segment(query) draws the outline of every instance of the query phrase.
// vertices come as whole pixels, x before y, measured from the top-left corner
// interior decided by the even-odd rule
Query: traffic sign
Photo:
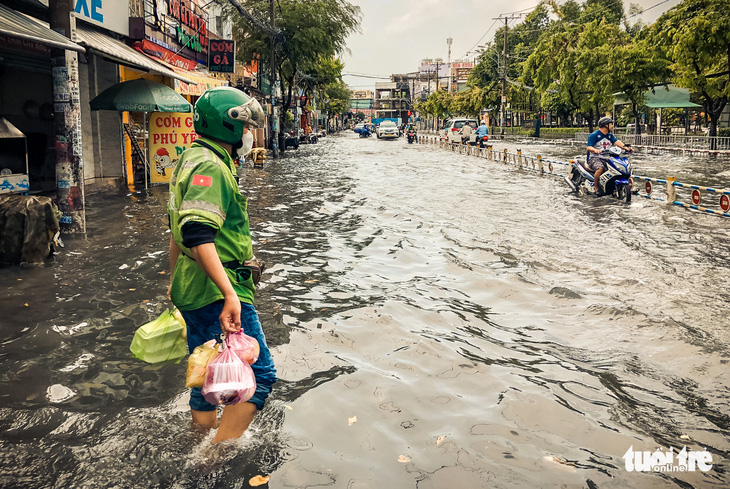
[[[727,195],[722,195],[720,199],[720,205],[721,209],[725,212],[729,212],[727,211],[730,210],[730,197]]]
[[[699,190],[697,189],[695,189],[692,193],[692,203],[695,205],[699,205],[701,201],[701,195]]]
[[[648,195],[649,195],[652,193],[652,189],[653,190],[651,181],[647,181],[645,185],[645,190]]]

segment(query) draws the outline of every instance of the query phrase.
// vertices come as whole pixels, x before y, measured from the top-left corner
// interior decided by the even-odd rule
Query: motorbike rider
[[[470,124],[466,123],[465,123],[463,127],[461,128],[460,133],[462,137],[462,143],[468,143],[469,139],[473,132],[473,129]]]
[[[615,145],[629,152],[633,151],[630,147],[625,145],[622,141],[618,140],[612,132],[614,125],[614,121],[609,117],[603,117],[598,122],[598,129],[589,135],[587,145],[586,169],[594,173],[594,188],[597,195],[599,192],[599,178],[605,170],[605,162],[600,156],[602,152],[611,146]]]
[[[477,135],[477,139],[479,140],[483,137],[488,135],[489,131],[485,121],[483,119],[480,123],[480,125],[477,129],[476,133]]]

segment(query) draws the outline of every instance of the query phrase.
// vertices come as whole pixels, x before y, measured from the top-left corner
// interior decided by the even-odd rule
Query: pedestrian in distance
[[[594,190],[598,196],[600,190],[599,183],[599,178],[605,170],[604,160],[600,156],[603,150],[607,150],[610,146],[615,145],[627,151],[632,152],[633,150],[621,141],[612,133],[614,125],[614,121],[609,117],[603,117],[598,122],[598,129],[589,135],[587,143],[587,148],[586,168],[594,173]]]
[[[259,358],[252,366],[257,386],[253,397],[247,402],[225,406],[219,424],[216,406],[207,402],[198,387],[191,390],[190,405],[193,424],[209,429],[219,428],[213,442],[238,438],[245,432],[258,410],[262,409],[276,379],[276,370],[254,306],[256,269],[250,261],[253,256],[246,197],[240,194],[234,163],[237,154],[243,156],[251,150],[253,143],[252,127],[261,127],[264,123],[264,112],[255,99],[232,87],[217,87],[206,91],[194,106],[194,128],[199,137],[183,152],[171,177],[168,209],[171,235],[169,250],[171,279],[168,296],[181,313],[187,325],[187,339],[189,351],[222,333],[234,333],[241,330],[258,341],[260,348]]]

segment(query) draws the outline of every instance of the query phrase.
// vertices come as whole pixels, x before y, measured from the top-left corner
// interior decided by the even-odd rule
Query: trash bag
[[[260,350],[260,347],[256,339],[245,334],[241,331],[234,333],[229,333],[227,336],[229,346],[244,363],[252,364],[256,362],[258,358]]]
[[[9,195],[0,195],[0,265],[16,265],[22,263],[43,263],[54,251],[54,237],[60,228],[57,212],[57,208],[49,197],[37,196]]]
[[[230,405],[249,400],[253,395],[256,389],[256,384],[254,374],[248,363],[241,361],[231,348],[226,348],[220,355],[208,364],[205,380],[202,391],[204,398],[210,403],[216,405]]]
[[[134,358],[150,363],[158,363],[168,361],[173,361],[177,364],[187,354],[186,329],[169,309],[166,309],[158,318],[138,328],[130,346],[130,350]]]
[[[197,387],[203,387],[205,379],[206,370],[208,365],[213,359],[217,358],[220,353],[215,339],[214,339],[196,347],[188,359],[186,377],[186,387],[192,388]]]

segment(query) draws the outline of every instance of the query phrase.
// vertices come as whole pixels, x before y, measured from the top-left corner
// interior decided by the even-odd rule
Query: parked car
[[[458,144],[462,142],[462,137],[461,130],[466,124],[470,125],[473,130],[471,140],[470,138],[470,143],[476,142],[476,130],[478,126],[478,122],[474,119],[462,118],[454,118],[446,121],[446,125],[444,130],[443,137],[450,143],[454,143]]]
[[[395,122],[388,120],[383,120],[378,126],[376,132],[377,138],[382,139],[382,138],[395,139],[399,137],[400,133],[398,128]]]

